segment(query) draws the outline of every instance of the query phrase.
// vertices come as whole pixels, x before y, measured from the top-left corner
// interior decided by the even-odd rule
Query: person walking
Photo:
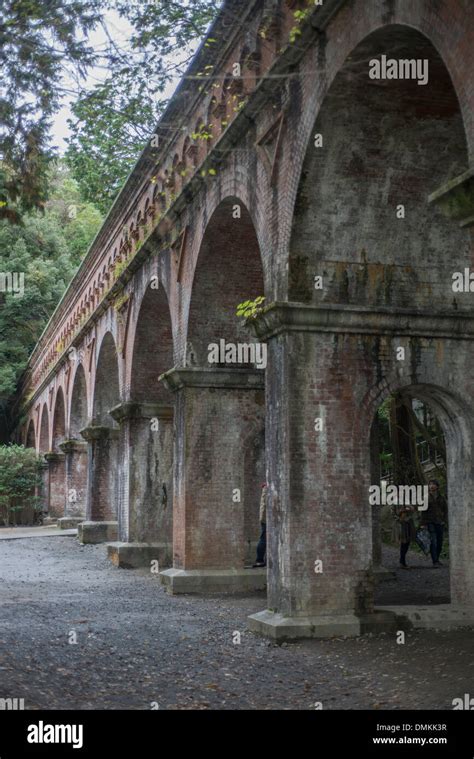
[[[430,550],[433,564],[436,568],[443,566],[440,560],[444,539],[445,528],[447,524],[448,514],[448,509],[446,500],[440,492],[440,485],[438,480],[430,480],[429,485],[429,494],[428,509],[421,513],[420,526],[427,529],[429,533],[431,542]]]
[[[261,534],[257,549],[257,558],[256,562],[253,566],[253,568],[262,568],[266,566],[266,530],[267,494],[268,488],[266,483],[262,485],[262,490],[260,502],[260,514]]]
[[[396,521],[396,534],[400,547],[400,567],[408,571],[409,568],[406,561],[406,558],[411,542],[416,540],[416,529],[414,521],[414,508],[406,505],[398,507],[394,507],[394,514]]]

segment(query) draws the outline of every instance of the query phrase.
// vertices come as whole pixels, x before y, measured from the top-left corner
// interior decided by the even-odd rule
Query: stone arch
[[[130,336],[130,360],[127,369],[127,385],[130,389],[130,400],[121,407],[119,418],[123,443],[120,466],[122,487],[121,491],[119,525],[121,539],[136,544],[146,544],[142,551],[145,564],[149,559],[151,545],[155,556],[162,566],[170,566],[171,560],[173,501],[173,438],[174,396],[158,378],[172,369],[174,356],[171,317],[166,293],[162,284],[156,289],[157,280],[153,279],[146,289],[139,307],[133,332]],[[136,547],[137,562],[140,549]]]
[[[109,413],[112,409],[120,403],[120,395],[119,372],[118,355],[115,341],[111,332],[107,332],[104,336],[99,349],[95,377],[93,403],[93,414],[94,424],[101,426],[114,426],[115,423]]]
[[[56,395],[54,407],[52,435],[52,451],[56,453],[59,452],[59,447],[62,442],[64,442],[66,435],[66,410],[64,398],[64,394],[62,388],[59,388]]]
[[[209,344],[218,342],[222,339],[236,343],[249,341],[249,334],[236,316],[236,307],[245,300],[252,300],[265,294],[263,268],[259,242],[250,213],[240,199],[235,196],[225,198],[213,212],[204,232],[195,268],[190,301],[187,335],[189,349],[194,355],[193,360],[203,366],[207,364]],[[234,218],[238,208],[240,217]]]
[[[82,362],[78,362],[73,380],[72,389],[70,397],[69,418],[69,440],[62,446],[65,454],[67,499],[66,516],[72,525],[83,520],[86,514],[88,453],[86,444],[81,433],[86,430],[88,419],[88,399],[86,375]]]
[[[43,454],[47,453],[50,449],[49,419],[48,409],[45,402],[42,407],[41,418],[39,428],[39,451]]]
[[[137,316],[133,332],[130,336],[130,342],[132,346],[131,357],[128,367],[127,385],[130,389],[130,400],[138,402],[171,402],[170,394],[158,379],[163,374],[173,368],[174,360],[173,335],[170,310],[166,290],[160,282],[157,288],[155,278],[152,283],[148,286],[137,311]]]
[[[449,488],[449,529],[451,584],[451,604],[465,606],[471,604],[472,590],[470,547],[469,535],[474,534],[474,515],[472,511],[471,497],[474,474],[472,466],[472,453],[474,442],[474,431],[470,423],[473,413],[471,405],[455,391],[427,382],[408,384],[402,381],[393,380],[388,387],[387,383],[377,388],[366,404],[361,419],[361,427],[366,429],[366,439],[370,438],[373,433],[375,415],[379,406],[390,396],[399,393],[426,403],[436,415],[440,423],[446,443],[447,462],[447,476]]]
[[[256,231],[248,209],[236,196],[229,195],[219,203],[207,222],[203,238],[199,240],[199,251],[195,250],[195,267],[189,305],[185,367],[179,366],[164,376],[165,385],[176,392],[175,422],[173,544],[174,567],[185,572],[180,577],[180,588],[193,583],[193,570],[212,573],[211,583],[223,588],[242,589],[250,580],[253,587],[262,587],[266,578],[255,574],[251,579],[244,569],[248,556],[249,531],[242,502],[245,497],[245,478],[251,469],[250,464],[245,468],[245,447],[251,433],[257,436],[264,423],[264,371],[255,368],[251,358],[236,354],[233,359],[211,358],[208,346],[222,342],[235,348],[254,344],[255,340],[235,315],[239,303],[264,295],[263,265]],[[254,532],[256,542],[259,529],[257,510],[254,502]],[[173,586],[175,575],[164,573],[165,580]],[[208,530],[213,522],[213,536]]]
[[[31,448],[36,450],[36,436],[34,420],[31,419],[27,427],[26,433],[25,444],[26,448]]]
[[[52,439],[51,452],[47,454],[47,459],[49,467],[49,513],[54,517],[61,518],[64,516],[66,508],[66,473],[65,456],[62,446],[66,439],[66,409],[63,390],[60,386],[56,394],[54,405],[52,428]]]
[[[69,418],[69,436],[71,439],[80,440],[80,433],[86,426],[88,419],[88,406],[87,383],[85,371],[82,363],[79,363],[75,374],[71,394]]]
[[[451,277],[444,288],[442,283],[430,281],[430,269],[445,261],[450,272],[456,255],[468,254],[468,236],[428,202],[428,196],[449,180],[465,171],[468,164],[466,136],[458,99],[444,61],[428,38],[415,29],[393,24],[373,32],[355,48],[335,77],[324,99],[311,134],[313,139],[320,134],[324,145],[310,143],[306,152],[294,213],[289,262],[288,300],[308,303],[321,302],[412,306],[414,289],[421,307],[434,298],[452,307]],[[428,60],[429,81],[425,87],[408,80],[370,80],[369,63],[383,54],[398,59]],[[324,277],[323,290],[315,292],[314,275]]]

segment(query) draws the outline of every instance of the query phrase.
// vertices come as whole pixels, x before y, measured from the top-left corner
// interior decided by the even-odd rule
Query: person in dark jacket
[[[267,484],[263,484],[260,503],[260,512],[261,534],[257,549],[257,558],[256,562],[253,566],[253,568],[262,568],[266,566],[266,527],[267,493]]]
[[[416,529],[414,521],[414,508],[410,506],[393,507],[393,514],[395,518],[395,525],[396,539],[400,546],[400,566],[404,569],[409,569],[406,561],[406,557],[410,547],[411,542],[416,541]]]
[[[434,567],[441,567],[440,556],[442,551],[444,538],[444,533],[447,522],[448,514],[447,502],[440,492],[440,486],[438,480],[430,480],[429,485],[429,496],[428,509],[421,513],[420,526],[428,529],[430,535],[431,543],[430,551]]]

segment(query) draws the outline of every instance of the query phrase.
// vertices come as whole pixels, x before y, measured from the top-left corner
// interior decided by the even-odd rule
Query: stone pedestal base
[[[78,525],[78,538],[80,543],[85,544],[98,544],[116,541],[118,536],[118,522],[83,522]]]
[[[395,632],[400,629],[396,615],[392,612],[384,610],[378,610],[373,614],[362,617],[350,614],[294,618],[285,617],[267,610],[254,615],[248,618],[250,630],[279,642],[309,638],[355,637],[372,632],[376,633],[385,632]]]
[[[409,606],[377,607],[378,611],[391,613],[396,615],[398,623],[403,625],[397,629],[420,629],[453,630],[465,627],[474,627],[474,608],[461,607],[449,604],[443,605],[436,605],[423,607],[419,606]]]
[[[369,633],[393,633],[415,629],[451,630],[474,626],[474,608],[470,609],[448,605],[440,605],[428,607],[410,606],[377,607],[372,614],[359,617],[352,614],[295,618],[287,618],[280,614],[276,614],[267,610],[254,615],[248,618],[250,630],[279,642],[310,638],[356,637]]]
[[[109,560],[118,568],[128,569],[145,568],[151,568],[152,562],[157,561],[160,568],[169,567],[172,563],[172,553],[171,546],[165,544],[121,543],[109,543],[107,547]]]
[[[396,579],[396,572],[388,569],[382,566],[377,566],[379,567],[374,567],[373,571],[373,575],[375,583],[378,584],[382,582],[388,581]]]
[[[267,577],[266,569],[230,570],[188,570],[170,569],[160,573],[160,577],[163,584],[172,595],[181,594],[233,593],[236,593],[266,589]]]
[[[68,530],[77,528],[80,524],[84,522],[84,517],[62,517],[64,518],[58,519],[57,523],[58,527],[62,530]]]

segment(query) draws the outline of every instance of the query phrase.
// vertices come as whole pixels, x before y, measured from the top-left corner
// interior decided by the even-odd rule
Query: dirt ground
[[[25,709],[152,709],[152,704],[162,709],[313,709],[320,701],[325,709],[452,709],[452,699],[474,693],[474,630],[451,632],[416,632],[407,635],[406,645],[398,645],[393,634],[370,635],[357,639],[306,642],[277,646],[248,632],[247,616],[266,607],[264,593],[241,597],[172,597],[166,594],[155,575],[117,570],[108,563],[104,546],[81,547],[73,537],[1,541],[0,552],[0,698],[25,698]],[[418,566],[409,572],[397,571],[397,579],[380,585],[377,603],[437,603],[449,600],[448,569],[431,570],[429,562],[412,554],[412,562]],[[397,568],[396,550],[385,549],[385,564]],[[240,645],[235,643],[235,632],[241,633]]]

